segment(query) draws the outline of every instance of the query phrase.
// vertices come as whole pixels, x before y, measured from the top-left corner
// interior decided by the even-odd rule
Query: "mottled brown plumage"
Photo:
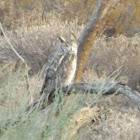
[[[47,99],[50,94],[52,94],[50,93],[56,89],[54,88],[58,88],[65,87],[71,84],[74,78],[75,72],[76,72],[77,58],[77,43],[73,40],[65,41],[62,37],[58,38],[61,40],[61,44],[54,55],[54,56],[50,63],[47,67],[45,71],[44,79],[41,90],[40,94],[45,94],[45,95]]]

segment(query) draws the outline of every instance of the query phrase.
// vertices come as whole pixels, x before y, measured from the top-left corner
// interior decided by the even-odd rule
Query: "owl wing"
[[[48,66],[45,71],[44,79],[41,90],[40,94],[42,94],[47,87],[48,91],[47,89],[49,95],[50,90],[51,88],[51,90],[55,88],[56,84],[57,77],[58,73],[58,69],[61,64],[61,63],[64,58],[66,54],[62,51],[61,50],[58,54],[58,50],[57,52],[54,56],[52,60]]]

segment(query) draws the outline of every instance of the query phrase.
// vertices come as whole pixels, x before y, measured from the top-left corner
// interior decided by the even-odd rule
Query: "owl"
[[[49,98],[48,97],[56,88],[60,88],[65,87],[71,84],[73,81],[75,75],[77,64],[77,44],[75,40],[73,39],[66,41],[64,38],[60,37],[59,38],[61,42],[60,46],[57,49],[52,59],[48,65],[45,71],[44,78],[44,79],[40,93],[40,95],[44,94],[45,98]]]

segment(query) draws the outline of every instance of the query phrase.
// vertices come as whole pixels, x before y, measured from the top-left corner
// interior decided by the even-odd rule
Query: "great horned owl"
[[[57,88],[65,87],[71,84],[74,78],[76,70],[77,60],[77,45],[76,41],[72,40],[72,39],[68,41],[65,41],[65,39],[61,37],[59,37],[61,43],[56,52],[54,55],[53,59],[51,60],[49,65],[47,67],[45,71],[44,79],[41,90],[40,94],[45,94],[45,96],[49,96],[54,89]]]

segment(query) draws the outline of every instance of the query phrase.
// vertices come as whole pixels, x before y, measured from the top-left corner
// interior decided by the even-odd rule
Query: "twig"
[[[11,48],[18,57],[22,62],[26,63],[25,59],[18,53],[10,42],[7,36],[4,31],[1,23],[0,24],[0,28],[7,42],[10,46]]]
[[[13,51],[17,56],[24,64],[25,65],[25,69],[28,70],[28,66],[26,61],[16,50],[11,43],[6,34],[4,31],[3,27],[2,26],[1,21],[0,24],[0,28],[7,42],[10,46]],[[29,95],[30,95],[30,102],[32,102],[32,96],[30,94],[29,85],[29,76],[27,71],[25,78],[26,77],[27,88],[28,94]]]

